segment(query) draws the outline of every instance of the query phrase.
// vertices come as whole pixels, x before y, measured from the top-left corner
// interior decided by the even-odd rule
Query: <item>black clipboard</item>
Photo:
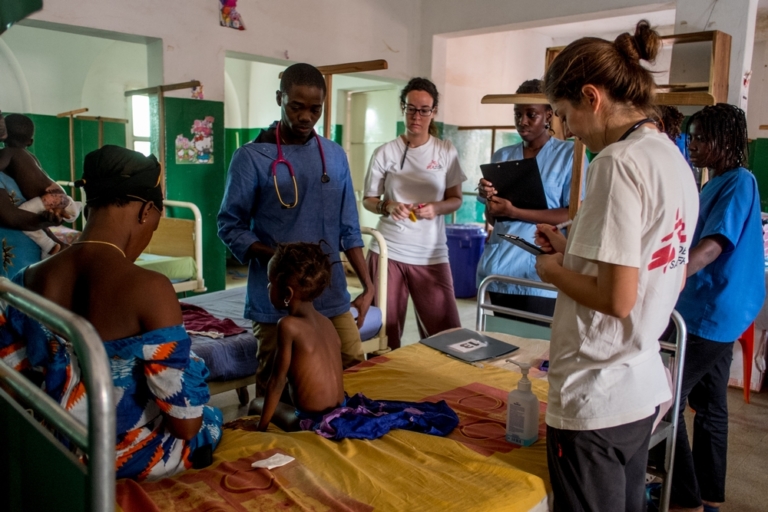
[[[484,178],[492,183],[501,198],[507,199],[516,207],[524,209],[539,210],[548,209],[548,206],[539,168],[535,157],[525,159],[508,161],[496,163],[482,164],[480,167]]]

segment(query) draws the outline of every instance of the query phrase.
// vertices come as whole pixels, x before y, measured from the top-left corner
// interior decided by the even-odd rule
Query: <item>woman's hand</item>
[[[566,239],[556,227],[548,224],[537,224],[537,230],[535,236],[535,244],[542,248],[547,253],[557,253],[564,254],[566,243]]]
[[[556,253],[554,254],[543,254],[536,257],[536,264],[535,266],[537,273],[543,282],[548,283],[552,283],[551,279],[553,274],[562,268],[563,260],[563,253]]]
[[[492,196],[488,198],[486,205],[488,213],[490,213],[494,218],[503,217],[516,218],[514,205],[510,201],[497,196]]]
[[[478,193],[479,197],[487,199],[496,195],[497,193],[496,189],[495,189],[490,181],[481,178],[479,182],[478,189]]]
[[[429,220],[433,219],[438,216],[435,206],[431,203],[427,203],[425,204],[421,204],[416,208],[413,211],[417,219],[422,219]]]
[[[388,214],[393,220],[398,221],[408,219],[410,212],[414,209],[413,205],[396,202],[392,201],[386,205],[386,210]]]

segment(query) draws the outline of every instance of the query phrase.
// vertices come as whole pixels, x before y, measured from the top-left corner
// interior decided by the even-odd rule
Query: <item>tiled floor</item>
[[[758,393],[751,393],[751,404],[744,403],[742,389],[730,389],[728,393],[730,423],[727,480],[727,501],[721,508],[721,512],[768,512],[768,390]],[[234,391],[212,397],[210,404],[223,410],[225,422],[247,414],[247,407],[239,406]],[[458,299],[458,305],[462,326],[473,329],[475,324],[476,304],[475,299]],[[419,339],[412,303],[409,307],[403,340],[405,345],[416,343]],[[245,281],[233,273],[227,275],[227,287],[244,285]],[[350,279],[350,292],[353,297],[361,290]],[[230,268],[243,274],[247,272],[247,268]],[[692,418],[690,414],[686,420],[692,432]],[[252,397],[254,389],[250,385],[249,390]]]

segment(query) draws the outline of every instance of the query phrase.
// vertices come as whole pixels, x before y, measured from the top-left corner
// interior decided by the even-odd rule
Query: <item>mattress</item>
[[[142,253],[136,261],[136,265],[146,269],[154,271],[164,275],[173,283],[183,282],[197,278],[197,273],[196,264],[194,258],[188,256],[184,257],[175,257],[151,254],[147,253]]]
[[[504,441],[507,393],[516,386],[521,374],[488,365],[481,368],[457,361],[418,343],[372,359],[344,372],[344,389],[350,394],[361,392],[372,398],[415,401],[445,401],[458,413],[460,424],[448,437],[437,437],[408,431],[396,430],[379,439],[331,441],[311,432],[284,433],[272,425],[266,433],[255,432],[256,417],[239,419],[226,425],[211,466],[154,482],[117,481],[117,509],[124,512],[156,510],[226,510],[257,511],[311,510],[355,511],[420,511],[453,510],[485,512],[547,511],[550,488],[547,469],[544,416],[548,382],[533,378],[533,392],[542,400],[539,425],[540,440],[530,447],[520,448]],[[250,464],[277,453],[289,455],[296,460],[274,470],[252,469]]]
[[[245,294],[245,287],[240,287],[183,299],[182,302],[199,306],[218,318],[229,318],[247,331],[240,334],[216,339],[195,335],[191,336],[192,342],[192,350],[205,361],[210,373],[208,381],[225,381],[243,378],[255,373],[257,366],[257,341],[252,332],[252,321],[243,318]]]

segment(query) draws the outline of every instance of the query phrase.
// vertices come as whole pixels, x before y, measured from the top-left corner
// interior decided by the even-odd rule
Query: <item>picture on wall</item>
[[[192,136],[191,140],[184,136],[184,134],[179,134],[176,138],[175,144],[177,164],[210,164],[214,162],[213,138],[213,129],[214,117],[210,116],[206,116],[203,120],[195,120],[192,126],[191,131]]]
[[[220,25],[238,30],[246,30],[239,12],[236,10],[237,0],[219,0]]]

